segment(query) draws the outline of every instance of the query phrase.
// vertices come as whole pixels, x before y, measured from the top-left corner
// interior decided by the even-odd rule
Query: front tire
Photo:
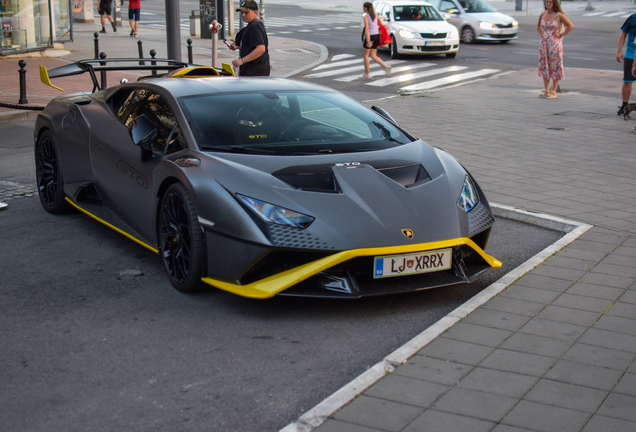
[[[453,52],[455,53],[447,53],[445,54],[447,58],[455,58],[457,54],[457,52]]]
[[[67,212],[70,208],[69,204],[65,201],[63,175],[59,153],[57,146],[50,131],[46,129],[37,141],[35,152],[36,181],[39,199],[44,209],[49,213],[56,214]]]
[[[469,44],[474,42],[475,38],[475,34],[472,28],[468,26],[467,26],[462,29],[462,30],[460,38],[463,43],[465,43]]]
[[[390,50],[390,54],[392,59],[399,59],[400,57],[397,46],[397,43],[394,36],[392,36],[391,39]]]
[[[169,187],[163,197],[159,211],[159,251],[163,261],[165,269],[171,282],[176,289],[182,292],[193,292],[201,289],[202,264],[203,256],[203,236],[194,204],[186,188],[181,183],[175,183]]]

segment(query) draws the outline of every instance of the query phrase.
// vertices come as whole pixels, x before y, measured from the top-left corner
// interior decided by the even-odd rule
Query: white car
[[[401,55],[427,55],[443,54],[452,58],[456,56],[459,48],[459,33],[456,27],[446,21],[439,12],[432,4],[422,1],[398,1],[387,0],[374,2],[374,9],[377,15],[381,18],[391,34],[392,41],[389,47],[392,58],[397,58]]]
[[[461,37],[461,41],[465,43],[472,43],[476,41],[499,41],[502,43],[506,43],[511,40],[517,39],[518,29],[518,22],[512,17],[498,12],[486,2],[482,0],[428,0],[439,9],[448,21],[454,25],[459,29]]]

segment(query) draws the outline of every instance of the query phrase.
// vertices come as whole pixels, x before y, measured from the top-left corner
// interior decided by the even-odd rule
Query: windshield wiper
[[[383,124],[376,122],[371,122],[372,126],[373,125],[381,131],[383,137],[387,140],[402,144],[401,142],[392,137],[390,132]]]

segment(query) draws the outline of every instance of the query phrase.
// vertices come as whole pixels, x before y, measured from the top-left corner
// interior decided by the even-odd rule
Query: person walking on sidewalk
[[[384,69],[387,77],[391,76],[391,67],[386,65],[377,55],[377,49],[380,41],[379,28],[379,18],[376,14],[372,2],[365,2],[363,5],[363,17],[364,27],[362,35],[363,48],[364,74],[361,78],[370,79],[370,63],[369,56]]]
[[[129,24],[131,28],[130,37],[137,37],[138,28],[138,24],[140,20],[140,0],[129,0],[128,16],[129,20]],[[121,4],[122,6],[125,0],[121,0]]]
[[[561,8],[558,0],[544,0],[544,12],[541,13],[537,25],[537,30],[541,37],[539,48],[539,75],[543,78],[545,91],[540,94],[540,97],[552,99],[557,97],[556,94],[559,82],[564,78],[563,59],[563,48],[562,43],[563,37],[569,33],[574,27],[571,21],[566,17]],[[549,86],[552,79],[552,87]]]
[[[98,6],[98,10],[102,27],[101,33],[106,33],[105,26],[105,14],[108,18],[108,19],[112,26],[114,32],[116,33],[117,29],[112,16],[112,0],[99,0]]]
[[[619,37],[616,58],[619,63],[623,63],[624,74],[622,88],[622,104],[619,108],[617,115],[624,115],[624,108],[629,102],[632,90],[632,85],[636,78],[634,74],[634,59],[636,51],[635,37],[636,35],[636,14],[632,14],[625,22],[621,28],[621,33]],[[627,40],[627,46],[625,54],[623,56],[623,47]]]
[[[232,61],[233,66],[239,69],[239,76],[270,76],[270,63],[268,49],[268,37],[264,25],[258,18],[258,6],[254,0],[243,0],[236,11],[241,12],[243,20],[247,23],[246,27],[240,30],[231,45],[232,50],[239,48],[240,58]]]

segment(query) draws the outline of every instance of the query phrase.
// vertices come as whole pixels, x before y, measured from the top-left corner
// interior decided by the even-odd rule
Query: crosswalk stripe
[[[431,66],[437,66],[433,63],[421,63],[411,66],[401,66],[392,68],[392,74],[398,73]],[[346,82],[350,82],[361,78],[362,77],[358,74],[352,75],[334,79],[334,81]],[[385,74],[385,70],[380,70],[376,71],[371,71],[369,75],[373,77],[376,76],[381,76]]]
[[[449,72],[453,72],[461,70],[467,69],[467,66],[451,66],[447,67],[431,70],[427,71],[401,75],[389,78],[380,79],[366,84],[371,86],[382,87],[389,85],[412,80],[415,79]]]
[[[358,63],[363,62],[363,58],[357,58],[357,59],[342,61],[335,61],[334,63],[333,58],[331,63],[323,64],[312,69],[312,71],[315,71],[330,68],[341,66],[347,66],[349,65]]]
[[[613,17],[619,15],[621,15],[625,13],[624,11],[621,11],[617,12],[611,13],[604,15],[602,16],[604,17]]]
[[[583,14],[583,16],[593,16],[600,15],[606,12],[592,12],[590,13]]]
[[[472,78],[495,73],[501,71],[494,69],[484,69],[477,71],[464,73],[462,74],[458,74],[447,77],[421,83],[415,84],[401,88],[400,92],[416,91],[421,90],[425,90],[440,86],[457,82]]]
[[[354,54],[348,54],[344,53],[346,54],[338,54],[333,56],[332,58],[332,62],[336,61],[346,58],[356,57],[355,56]]]
[[[364,70],[364,65],[360,65],[358,66],[354,66],[340,69],[316,73],[314,74],[306,75],[305,78],[321,78],[331,76],[339,75],[345,73],[357,71]],[[392,60],[384,62],[386,65],[390,65],[405,62],[402,60]],[[378,68],[380,65],[373,63],[375,64],[370,65],[370,68]]]

